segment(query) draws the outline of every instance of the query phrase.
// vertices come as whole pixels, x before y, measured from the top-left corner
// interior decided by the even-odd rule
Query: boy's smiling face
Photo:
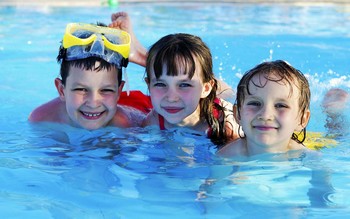
[[[109,70],[105,69],[101,69],[100,71],[92,70],[86,70],[79,67],[71,66],[70,69],[69,76],[67,77],[65,86],[61,85],[59,89],[60,97],[62,101],[65,101],[67,113],[71,121],[71,125],[91,130],[97,129],[108,125],[115,115],[117,110],[117,103],[124,84],[123,83],[118,87],[117,69],[113,68]],[[96,66],[101,63],[96,62]]]

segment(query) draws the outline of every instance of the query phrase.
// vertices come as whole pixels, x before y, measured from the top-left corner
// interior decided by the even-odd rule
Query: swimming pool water
[[[176,218],[259,218],[263,217],[280,218],[346,218],[350,212],[349,138],[348,129],[337,140],[337,147],[323,147],[321,157],[282,155],[255,158],[249,161],[222,160],[214,155],[215,151],[210,141],[187,130],[173,130],[162,132],[154,128],[119,129],[110,127],[94,131],[88,131],[57,124],[29,124],[26,117],[37,106],[57,96],[53,81],[58,74],[59,67],[55,60],[65,25],[70,22],[109,22],[110,14],[118,9],[103,8],[49,8],[2,7],[0,11],[0,61],[1,65],[0,96],[2,115],[0,119],[0,214],[2,218]],[[311,85],[312,97],[311,107],[312,115],[308,130],[326,133],[324,126],[326,118],[320,106],[324,92],[333,87],[341,87],[349,92],[350,50],[350,14],[348,5],[232,4],[148,4],[121,4],[118,10],[128,11],[133,21],[135,31],[142,43],[148,47],[159,38],[169,33],[184,32],[198,35],[207,43],[212,51],[214,60],[214,70],[218,77],[235,87],[242,73],[265,60],[285,59],[308,76]],[[131,63],[128,67],[131,88],[147,92],[143,79],[144,69]],[[349,116],[345,114],[344,119],[348,120]]]

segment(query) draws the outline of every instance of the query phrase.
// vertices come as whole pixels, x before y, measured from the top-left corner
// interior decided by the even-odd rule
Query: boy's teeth
[[[88,113],[84,113],[84,115],[91,117],[95,117],[100,115],[102,113],[92,113],[94,114]]]

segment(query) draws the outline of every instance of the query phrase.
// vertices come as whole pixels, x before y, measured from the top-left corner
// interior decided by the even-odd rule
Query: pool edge
[[[187,1],[183,0],[179,0],[175,2],[172,0],[114,0],[114,7],[118,4],[135,3],[167,3],[171,4],[182,3],[232,3],[257,4],[295,4],[309,5],[332,4],[341,4],[350,5],[350,2],[347,0],[326,0],[322,1],[318,0],[299,0],[295,1],[291,0],[219,0],[215,1],[211,0],[193,0]],[[58,1],[38,0],[29,1],[25,0],[4,0],[0,2],[0,7],[9,6],[23,7],[30,6],[40,6],[63,7],[77,7],[81,6],[88,7],[104,6],[108,6],[108,0],[73,0],[69,1],[65,0]]]

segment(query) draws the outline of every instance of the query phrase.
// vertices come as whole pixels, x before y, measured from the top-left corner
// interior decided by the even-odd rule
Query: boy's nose
[[[101,95],[97,92],[91,92],[88,96],[86,101],[86,105],[92,108],[96,108],[100,106],[101,102]]]

